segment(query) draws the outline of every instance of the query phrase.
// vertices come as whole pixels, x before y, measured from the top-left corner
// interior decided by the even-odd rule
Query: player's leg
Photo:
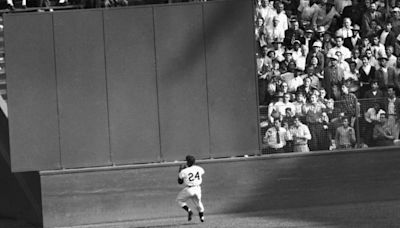
[[[179,192],[176,200],[181,208],[185,210],[188,214],[188,221],[191,221],[193,213],[186,203],[189,198],[190,198],[190,194],[187,189],[186,187]]]
[[[192,200],[197,209],[199,213],[199,217],[201,222],[204,222],[204,206],[201,199],[201,188],[197,189],[196,189],[195,193],[192,198]]]

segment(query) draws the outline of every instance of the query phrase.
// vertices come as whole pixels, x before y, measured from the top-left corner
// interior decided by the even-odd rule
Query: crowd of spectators
[[[400,100],[396,96],[400,89],[400,0],[361,1],[357,0],[285,0],[279,1],[255,0],[255,28],[257,68],[259,91],[259,100],[261,107],[266,107],[261,124],[265,148],[264,153],[293,152],[314,150],[347,149],[356,147],[392,145],[398,141],[400,128]]]

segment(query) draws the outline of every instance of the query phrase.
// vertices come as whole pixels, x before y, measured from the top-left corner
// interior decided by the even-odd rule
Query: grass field
[[[284,210],[261,211],[252,213],[228,214],[223,214],[206,216],[206,223],[201,223],[196,215],[191,222],[188,222],[184,211],[182,211],[182,217],[164,218],[155,220],[135,221],[127,221],[116,223],[79,226],[73,226],[83,228],[97,228],[101,227],[114,228],[134,228],[138,227],[147,228],[158,228],[179,227],[183,228],[200,227],[225,228],[272,227],[327,227],[331,228],[370,227],[387,228],[400,226],[400,201],[384,201],[380,202],[371,202],[341,205],[330,205],[317,207],[299,208]]]

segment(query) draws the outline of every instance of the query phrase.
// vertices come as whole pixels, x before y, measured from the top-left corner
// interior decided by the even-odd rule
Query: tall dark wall
[[[199,158],[226,157],[244,154],[255,154],[259,152],[254,51],[252,0],[231,0],[214,2],[147,6],[130,8],[81,10],[60,12],[23,14],[7,14],[4,19],[7,78],[9,97],[9,109],[12,171],[44,170],[179,160],[189,153]]]

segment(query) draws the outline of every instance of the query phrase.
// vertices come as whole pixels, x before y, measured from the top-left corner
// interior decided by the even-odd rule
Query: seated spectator
[[[280,91],[278,91],[275,96],[275,98],[268,106],[268,117],[270,118],[270,122],[273,122],[274,116],[273,118],[272,113],[276,112],[276,116],[277,114],[280,118],[280,113],[279,111],[280,107],[284,105],[283,100],[283,93]]]
[[[355,132],[354,127],[353,129],[350,125],[349,127],[349,119],[345,117],[345,118],[342,119],[342,126],[338,127],[336,131],[335,138],[335,142],[337,150],[338,149],[347,149],[352,148],[356,141]]]
[[[293,20],[291,20],[291,28],[285,31],[285,36],[284,43],[286,47],[291,48],[292,48],[292,45],[294,45],[295,41],[301,42],[299,41],[304,38],[304,32],[301,28],[300,30],[299,22],[295,19]]]
[[[279,119],[276,119],[273,121],[274,125],[267,130],[263,139],[267,146],[267,153],[270,154],[280,153],[284,153],[284,146],[286,145],[286,141],[289,137],[289,136],[285,128],[282,127]]]
[[[272,26],[266,28],[266,35],[267,43],[271,43],[275,40],[283,41],[285,37],[285,31],[283,27],[279,25],[281,24],[277,15],[273,19],[273,21]]]
[[[374,126],[373,133],[374,146],[389,146],[394,145],[394,141],[395,137],[394,138],[392,130],[388,123],[386,114],[381,114],[379,123]]]
[[[273,47],[272,49],[275,53],[275,60],[276,58],[278,62],[280,62],[284,60],[284,59],[283,55],[285,51],[284,47],[282,47],[282,41],[278,39],[277,39],[272,42]]]
[[[295,110],[295,107],[293,103],[289,101],[291,100],[291,94],[289,93],[285,93],[283,96],[283,101],[278,108],[278,110],[280,114],[280,116],[284,117],[287,114],[286,109]]]
[[[343,9],[342,16],[343,18],[347,17],[351,18],[352,22],[355,24],[361,25],[362,24],[362,20],[363,14],[365,11],[365,10],[363,7],[363,5],[359,4],[359,0],[351,0],[352,4],[347,6]]]
[[[297,57],[296,61],[295,59],[296,65],[296,69],[299,71],[304,71],[306,67],[306,50],[305,46],[302,46],[301,51],[301,55]]]
[[[369,37],[365,36],[366,37],[362,37],[361,40],[362,42],[360,48],[359,46],[361,53],[361,55],[364,55],[362,56],[366,55],[366,51],[371,49],[371,45]],[[372,55],[372,50],[371,52],[371,57]]]
[[[295,65],[295,61],[293,60],[292,51],[290,50],[286,50],[284,53],[284,59],[281,63],[280,61],[280,70],[281,74],[288,72],[289,68],[289,64],[292,63]],[[296,69],[294,68],[296,67],[292,68],[292,70]]]
[[[294,125],[290,128],[290,132],[292,137],[293,143],[293,152],[308,152],[310,151],[308,145],[308,140],[311,140],[311,134],[307,125],[303,124],[299,116],[294,116],[293,119]]]
[[[291,49],[292,55],[292,57],[294,61],[298,61],[297,60],[301,55],[302,57],[301,42],[299,40],[295,40],[292,45],[289,45],[293,47],[292,51]]]

